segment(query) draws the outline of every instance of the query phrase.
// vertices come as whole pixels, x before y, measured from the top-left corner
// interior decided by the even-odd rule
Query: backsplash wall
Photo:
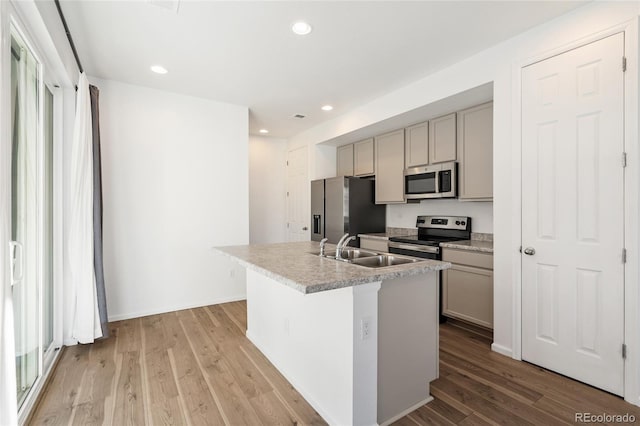
[[[395,204],[391,204],[387,206],[387,227],[414,228],[417,215],[439,215],[462,216],[468,216],[472,218],[472,232],[483,233],[493,233],[493,202],[462,202],[455,199],[435,199],[433,200],[424,200],[419,203]]]

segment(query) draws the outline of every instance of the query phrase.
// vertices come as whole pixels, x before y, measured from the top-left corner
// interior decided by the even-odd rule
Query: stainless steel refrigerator
[[[375,205],[374,180],[348,177],[338,177],[311,181],[311,239],[316,242],[326,237],[330,243],[337,243],[345,233],[356,236],[361,233],[377,233],[386,231],[386,205]],[[354,244],[359,247],[359,238]]]

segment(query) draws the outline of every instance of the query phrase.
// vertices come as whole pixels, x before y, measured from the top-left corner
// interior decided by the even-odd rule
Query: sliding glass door
[[[11,232],[10,253],[12,264],[10,269],[14,315],[18,406],[22,406],[29,397],[44,369],[44,354],[52,348],[54,327],[53,268],[53,186],[54,94],[43,82],[43,72],[42,65],[16,28],[12,26],[11,32]]]

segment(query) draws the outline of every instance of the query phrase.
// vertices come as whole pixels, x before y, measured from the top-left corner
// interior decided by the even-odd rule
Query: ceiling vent
[[[306,117],[305,115],[301,114],[297,114],[293,115],[293,118],[298,119],[302,119]]]
[[[171,11],[177,14],[178,12],[180,0],[147,0],[148,3],[155,6]]]

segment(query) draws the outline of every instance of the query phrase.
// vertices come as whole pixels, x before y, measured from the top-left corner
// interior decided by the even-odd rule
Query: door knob
[[[534,255],[536,251],[535,250],[535,249],[531,247],[528,247],[524,249],[524,254],[529,255]]]
[[[308,228],[309,227],[305,226],[301,229],[304,231],[308,230]]]

